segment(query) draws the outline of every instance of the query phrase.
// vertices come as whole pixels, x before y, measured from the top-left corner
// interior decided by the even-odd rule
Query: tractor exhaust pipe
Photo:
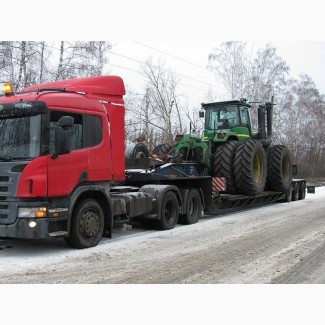
[[[272,125],[273,127],[273,112],[274,100],[274,96],[272,96],[271,102],[267,102],[263,105],[258,106],[258,126],[259,130],[258,134],[258,138],[263,140],[263,147],[265,148],[269,147],[272,141],[273,130]]]
[[[269,102],[265,103],[266,112],[267,116],[267,138],[271,139],[273,134],[273,112],[274,100],[274,96],[272,96],[271,102]]]

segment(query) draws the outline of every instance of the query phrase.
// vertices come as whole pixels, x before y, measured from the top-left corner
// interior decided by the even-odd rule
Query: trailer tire
[[[268,173],[267,178],[267,187],[269,190],[282,192],[287,191],[291,184],[292,178],[292,168],[291,159],[289,151],[287,147],[283,145],[275,145],[270,148],[268,152],[268,158],[267,169]]]
[[[285,191],[285,196],[283,200],[283,202],[291,202],[292,200],[292,194],[293,190],[291,184],[290,186],[286,192]]]
[[[292,196],[292,201],[297,201],[299,198],[299,184],[297,183],[295,183],[293,187]]]
[[[302,182],[299,187],[299,200],[304,200],[306,195],[306,183],[304,182]]]
[[[239,193],[251,196],[257,195],[263,191],[265,186],[267,170],[266,165],[266,154],[261,141],[251,140],[247,140],[239,144],[235,153],[234,164],[234,170],[236,187]]]
[[[176,225],[178,221],[179,215],[179,203],[177,197],[175,193],[171,191],[169,191],[164,194],[162,200],[159,213],[160,218],[157,223],[160,230],[166,230],[173,229]]]
[[[198,190],[196,189],[191,189],[188,194],[186,202],[186,214],[180,216],[179,219],[179,223],[184,225],[188,225],[197,223],[202,215],[203,213],[203,208],[200,195]]]
[[[104,229],[104,214],[101,207],[98,202],[93,199],[85,199],[78,202],[74,209],[72,216],[70,231],[70,236],[65,238],[66,243],[71,247],[80,249],[92,247],[96,246],[98,244],[102,237]]]
[[[224,177],[226,181],[226,192],[232,194],[236,194],[237,192],[235,181],[234,170],[234,161],[236,149],[238,142],[236,141],[229,141],[217,147],[214,157],[213,166],[213,177]]]
[[[128,146],[125,151],[125,157],[126,159],[141,158],[148,158],[149,156],[149,151],[147,146],[143,143],[133,143]]]

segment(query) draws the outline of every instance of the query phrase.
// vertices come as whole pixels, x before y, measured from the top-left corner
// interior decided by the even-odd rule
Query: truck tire
[[[125,157],[126,159],[141,158],[148,158],[149,156],[149,151],[147,147],[144,143],[133,143],[128,146],[125,151]]]
[[[71,247],[80,249],[92,247],[96,246],[102,238],[104,227],[104,215],[101,206],[95,200],[91,199],[86,199],[77,203],[77,204],[73,212],[72,217],[69,237],[65,238],[66,243]]]
[[[173,229],[176,225],[178,221],[179,213],[179,203],[177,197],[175,193],[171,191],[169,191],[164,194],[161,204],[159,214],[160,218],[157,223],[160,230],[166,230]]]
[[[299,200],[304,200],[306,195],[306,183],[304,182],[302,182],[299,187]]]
[[[275,145],[270,148],[268,152],[268,159],[267,168],[268,172],[267,179],[267,188],[270,190],[283,192],[287,191],[291,184],[292,178],[292,166],[291,159],[289,151],[287,147],[283,145]]]
[[[236,141],[229,141],[217,147],[214,157],[213,164],[213,177],[224,177],[226,181],[226,192],[232,194],[236,194],[237,192],[235,183],[234,168],[233,169],[234,163],[235,153],[238,142]]]
[[[243,194],[250,196],[256,195],[262,192],[264,189],[266,181],[267,168],[266,167],[266,154],[261,142],[256,140],[248,140],[239,144],[235,153],[234,166],[235,182],[238,193]]]
[[[153,149],[152,154],[156,155],[161,159],[168,154],[172,155],[173,149],[173,147],[167,143],[164,143],[157,146]]]
[[[292,201],[297,201],[299,198],[299,184],[297,183],[295,183],[293,187],[292,196]]]
[[[180,216],[179,219],[179,223],[184,225],[188,225],[197,223],[201,217],[203,213],[203,208],[200,195],[198,190],[196,189],[191,189],[188,194],[186,204],[186,214]]]

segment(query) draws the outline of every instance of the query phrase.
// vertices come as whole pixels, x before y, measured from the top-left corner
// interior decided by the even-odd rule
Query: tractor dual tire
[[[292,178],[292,165],[291,160],[290,153],[287,147],[283,145],[276,145],[269,148],[268,155],[268,164],[267,171],[268,169],[267,182],[267,189],[274,191],[286,192],[289,188],[291,184]]]
[[[238,193],[250,196],[254,196],[260,194],[264,190],[265,186],[267,173],[267,169],[266,154],[261,141],[253,140],[247,140],[240,143],[237,147],[235,154],[234,162],[234,166],[235,182]]]
[[[213,177],[221,177],[225,178],[226,182],[226,192],[232,194],[236,194],[237,192],[235,181],[234,170],[233,166],[235,155],[236,150],[238,143],[237,141],[229,141],[225,143],[218,146],[215,153],[213,163]]]

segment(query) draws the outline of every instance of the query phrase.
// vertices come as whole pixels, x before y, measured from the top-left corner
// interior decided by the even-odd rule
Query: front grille
[[[0,192],[8,192],[8,187],[6,186],[0,186]]]
[[[9,176],[0,176],[0,182],[9,182]]]

